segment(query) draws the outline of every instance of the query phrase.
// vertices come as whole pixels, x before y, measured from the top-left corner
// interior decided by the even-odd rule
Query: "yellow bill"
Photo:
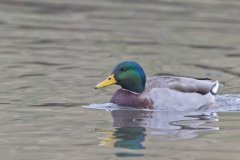
[[[116,79],[114,78],[114,74],[113,74],[108,77],[106,78],[108,79],[106,79],[95,86],[95,89],[102,88],[107,86],[112,85],[117,83]]]

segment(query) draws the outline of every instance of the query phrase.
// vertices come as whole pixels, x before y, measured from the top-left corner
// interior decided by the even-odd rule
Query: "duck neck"
[[[146,80],[145,75],[143,76],[139,75],[141,76],[135,76],[130,79],[129,79],[125,81],[121,84],[122,88],[136,93],[141,93],[145,90],[145,86]]]

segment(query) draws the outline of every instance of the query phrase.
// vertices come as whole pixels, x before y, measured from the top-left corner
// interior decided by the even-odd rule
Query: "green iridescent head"
[[[145,74],[141,66],[137,63],[133,61],[125,61],[120,63],[114,68],[112,75],[111,75],[105,80],[97,85],[96,88],[101,88],[112,84],[116,84],[127,90],[132,91],[137,93],[141,93],[144,91],[145,87],[146,79]]]

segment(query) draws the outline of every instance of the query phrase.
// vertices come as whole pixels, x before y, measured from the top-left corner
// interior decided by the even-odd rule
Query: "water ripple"
[[[13,77],[10,78],[22,78],[29,77],[33,77],[46,76],[47,74],[36,73],[33,73],[29,74],[24,74]]]
[[[51,62],[39,61],[26,61],[24,62],[20,62],[23,64],[39,65],[42,66],[57,66],[66,65],[66,63],[55,63]]]
[[[66,3],[60,4],[47,2],[35,1],[34,2],[28,1],[22,1],[4,0],[0,2],[0,3],[4,5],[16,6],[27,7],[35,8],[36,9],[35,12],[43,14],[57,14],[61,13],[61,14],[69,12],[86,12],[93,11],[97,9],[95,6],[89,5],[81,5],[79,4],[73,5]]]
[[[60,107],[74,107],[84,105],[83,103],[45,103],[41,104],[33,105],[30,106],[37,107],[57,107],[55,106]]]

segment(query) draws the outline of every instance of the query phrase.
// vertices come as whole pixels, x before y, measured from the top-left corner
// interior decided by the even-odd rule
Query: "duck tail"
[[[219,82],[217,81],[215,81],[210,91],[213,95],[216,95],[217,92],[219,87]]]

